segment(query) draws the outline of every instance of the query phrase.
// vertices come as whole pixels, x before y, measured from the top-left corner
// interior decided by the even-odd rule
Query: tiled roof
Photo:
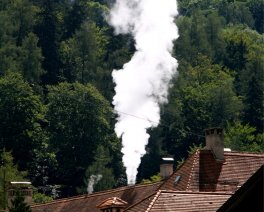
[[[263,212],[264,210],[263,200],[264,188],[264,167],[262,164],[261,168],[256,171],[242,186],[242,187],[237,190],[217,211],[218,212],[223,212],[242,211],[258,211]]]
[[[101,211],[95,206],[101,203],[105,200],[112,197],[117,197],[121,199],[131,205],[143,199],[150,194],[156,191],[160,183],[153,183],[155,184],[150,184],[130,186],[123,187],[102,192],[97,192],[93,194],[87,195],[83,195],[75,197],[58,200],[53,201],[49,203],[36,205],[31,206],[32,211],[35,212],[73,212],[77,211],[80,212],[91,212]]]
[[[187,190],[189,182],[193,172],[193,170],[195,166],[198,161],[199,155],[199,151],[196,151],[196,152],[186,159],[186,160],[165,182],[161,185],[160,189],[165,190],[175,190],[182,191]],[[178,183],[174,183],[177,176],[179,176],[181,177]]]
[[[126,211],[132,212],[147,211],[150,206],[151,206],[153,201],[156,199],[159,194],[159,190],[158,192],[156,192],[150,195],[133,205],[132,205],[125,210]]]
[[[198,150],[188,158],[167,180],[162,183],[157,183],[142,185],[129,186],[96,193],[89,195],[84,195],[72,198],[57,200],[46,204],[36,205],[31,207],[33,212],[73,212],[71,211],[86,212],[91,211],[95,212],[100,210],[95,206],[112,197],[117,197],[128,203],[126,211],[148,211],[151,207],[151,211],[159,211],[159,208],[165,206],[160,211],[171,211],[167,208],[177,206],[177,211],[185,211],[180,209],[180,205],[189,204],[191,211],[203,211],[198,208],[207,205],[208,210],[214,208],[224,201],[250,178],[264,163],[264,154],[259,154],[235,152],[224,152],[225,161],[222,163],[217,162],[210,150]],[[175,182],[176,176],[180,176],[179,181]],[[212,201],[208,202],[209,198],[209,194]],[[202,205],[198,205],[200,201]]]
[[[217,162],[214,158],[210,150],[198,150],[184,162],[184,164],[165,181],[160,187],[160,189],[165,190],[175,190],[198,191],[217,192],[221,191],[226,192],[231,192],[233,193],[246,182],[246,180],[258,170],[260,166],[264,164],[264,154],[243,153],[239,152],[224,152],[225,159],[226,160],[222,163]],[[176,176],[181,176],[179,182],[175,183]]]
[[[232,194],[213,192],[197,192],[175,191],[158,191],[156,194],[152,196],[152,200],[149,205],[145,205],[145,208],[141,207],[141,203],[132,206],[125,211],[132,212],[144,211],[147,212],[192,212],[197,211],[201,212],[212,211],[216,211]]]

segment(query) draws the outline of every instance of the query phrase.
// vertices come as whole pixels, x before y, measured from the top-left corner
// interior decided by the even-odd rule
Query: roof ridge
[[[40,206],[47,205],[55,204],[63,202],[68,202],[80,199],[89,198],[96,196],[101,196],[99,195],[106,194],[121,191],[133,188],[144,187],[150,186],[161,183],[162,182],[156,182],[154,183],[138,184],[131,186],[125,186],[113,189],[110,189],[103,191],[96,192],[92,194],[85,194],[72,197],[64,198],[55,200],[45,203],[39,204],[35,204],[30,207],[36,207]]]
[[[153,199],[150,203],[148,208],[147,208],[146,212],[149,212],[158,198],[161,192],[161,190],[158,190],[158,191]]]
[[[214,191],[209,192],[201,191],[203,192],[197,191],[183,191],[183,190],[181,191],[177,190],[179,191],[173,190],[160,190],[162,194],[163,193],[170,193],[185,194],[205,194],[220,195],[231,195],[234,193],[230,192],[222,192],[220,191],[216,192],[212,192]]]
[[[236,151],[230,150],[232,151],[224,151],[224,154],[231,155],[239,155],[243,156],[256,157],[264,157],[264,154],[259,152],[249,152],[243,151],[245,152],[240,151]],[[208,152],[208,153],[212,151],[208,149],[200,149],[200,153],[201,152],[203,153]]]
[[[191,169],[187,183],[186,190],[189,188],[192,176],[193,176],[192,173],[197,162],[198,158],[197,156],[200,152],[199,148],[197,151],[196,149],[196,151],[193,155],[193,160]]]
[[[264,157],[264,154],[262,153],[257,153],[243,152],[224,152],[224,154],[231,155],[236,155],[243,156],[246,157],[244,156],[249,157]]]

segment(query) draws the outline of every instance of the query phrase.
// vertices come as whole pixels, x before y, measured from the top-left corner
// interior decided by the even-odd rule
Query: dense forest
[[[122,164],[121,141],[116,136],[114,130],[116,115],[111,104],[114,93],[114,85],[111,74],[113,69],[119,69],[129,60],[135,51],[133,38],[129,35],[115,35],[113,29],[106,20],[114,0],[0,0],[0,146],[1,156],[0,179],[0,206],[5,205],[4,191],[5,183],[11,180],[30,180],[34,187],[34,202],[44,202],[51,199],[86,193],[90,177],[99,173],[102,177],[95,187],[95,191],[126,185],[125,171]],[[158,127],[149,130],[150,136],[147,153],[142,159],[138,175],[138,183],[159,173],[159,160],[162,155],[172,155],[176,161],[181,162],[193,149],[204,147],[203,129],[210,127],[223,127],[225,131],[225,146],[237,151],[264,152],[263,113],[264,22],[264,4],[262,0],[178,0],[179,14],[175,21],[179,29],[180,36],[175,42],[173,54],[179,63],[178,73],[172,81],[168,104],[161,106],[161,121]]]

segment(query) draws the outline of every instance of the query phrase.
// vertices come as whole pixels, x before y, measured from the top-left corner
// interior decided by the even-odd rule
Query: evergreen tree
[[[26,79],[29,83],[34,84],[39,84],[40,82],[40,77],[44,74],[44,70],[42,69],[42,65],[43,57],[41,51],[41,50],[38,46],[38,39],[35,34],[31,33],[29,33],[29,34],[23,41],[20,53],[21,63],[20,61],[21,71],[22,69],[24,79]]]
[[[81,29],[77,31],[73,38],[66,42],[62,43],[61,53],[64,60],[65,68],[66,68],[64,72],[66,76],[70,82],[79,81],[77,82],[85,83],[89,82],[93,84],[97,83],[96,79],[98,76],[96,72],[104,54],[105,54],[105,47],[107,43],[107,38],[104,34],[103,30],[97,27],[94,22],[85,22],[81,27]]]
[[[41,8],[37,15],[38,19],[35,28],[36,33],[39,38],[39,42],[41,47],[44,58],[43,63],[43,68],[46,72],[41,81],[45,84],[55,84],[61,81],[60,64],[59,53],[58,49],[59,45],[59,23],[57,15],[58,14],[57,7],[57,2],[52,0],[40,0],[37,5]]]
[[[263,121],[264,123],[263,114],[263,83],[261,80],[261,78],[259,79],[256,78],[256,75],[253,75],[249,81],[248,92],[245,99],[246,103],[246,107],[245,111],[244,120],[245,123],[256,128],[258,133],[262,133],[263,131]]]
[[[255,24],[254,24],[257,31],[261,34],[263,34],[264,32],[264,18],[263,14],[264,8],[264,2],[261,0],[252,0],[247,2],[249,3],[248,4],[251,12],[254,19]]]

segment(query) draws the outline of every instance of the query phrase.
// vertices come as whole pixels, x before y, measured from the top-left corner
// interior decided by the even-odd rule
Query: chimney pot
[[[222,128],[212,128],[208,129],[205,129],[206,147],[206,149],[211,150],[215,158],[218,162],[224,162],[224,132]]]
[[[162,158],[161,159],[160,170],[160,174],[162,178],[163,179],[167,179],[173,172],[173,167],[174,159],[171,157],[164,157]]]

